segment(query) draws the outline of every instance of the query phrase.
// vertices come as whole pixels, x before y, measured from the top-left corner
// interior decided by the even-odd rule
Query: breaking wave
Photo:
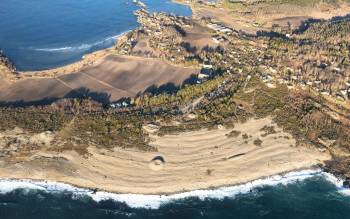
[[[39,190],[51,193],[68,192],[72,193],[72,197],[78,198],[84,196],[90,196],[94,201],[98,202],[106,200],[111,200],[127,204],[131,208],[159,209],[162,205],[178,200],[195,197],[200,199],[200,200],[213,199],[234,198],[236,195],[249,193],[256,188],[266,186],[273,186],[281,184],[285,185],[316,176],[324,176],[329,181],[333,183],[341,193],[350,195],[350,190],[343,187],[342,185],[342,181],[338,179],[329,173],[325,173],[320,170],[304,170],[302,171],[291,172],[283,175],[277,175],[262,179],[255,180],[245,184],[234,186],[222,187],[211,190],[198,190],[169,195],[153,195],[131,194],[119,194],[99,191],[95,192],[93,190],[75,187],[67,184],[49,181],[18,180],[4,179],[0,179],[0,193],[8,193],[17,189]]]
[[[131,31],[130,30],[114,36],[108,37],[104,39],[91,44],[83,44],[76,46],[71,46],[52,48],[29,48],[35,51],[52,52],[65,52],[84,51],[88,51],[96,47],[98,48],[100,46],[105,45],[107,44],[111,46],[112,45],[122,36],[127,33]]]

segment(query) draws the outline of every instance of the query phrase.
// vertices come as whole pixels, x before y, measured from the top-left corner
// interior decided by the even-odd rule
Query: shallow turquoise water
[[[224,219],[226,218],[239,219],[345,219],[350,218],[350,197],[340,194],[334,184],[327,181],[325,177],[316,175],[301,181],[297,181],[287,184],[280,184],[273,186],[260,186],[246,193],[231,196],[202,199],[195,197],[191,197],[180,199],[165,203],[156,209],[132,208],[124,203],[111,200],[106,200],[98,202],[94,201],[90,196],[68,192],[49,192],[32,189],[19,189],[9,192],[0,194],[0,219],[37,219],[41,218],[50,219],[103,219],[126,218],[145,219],[149,218],[156,219],[190,219],[201,218]]]
[[[71,63],[80,59],[85,54],[94,51],[112,46],[117,36],[138,26],[137,19],[132,13],[139,8],[133,4],[131,0],[0,0],[0,47],[4,52],[15,64],[18,70],[38,70],[56,67]],[[169,2],[168,0],[144,0],[150,11],[161,11],[186,16],[191,15],[191,11],[188,7]]]

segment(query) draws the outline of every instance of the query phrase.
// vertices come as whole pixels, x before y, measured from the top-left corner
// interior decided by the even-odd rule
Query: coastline
[[[43,70],[25,71],[12,71],[12,76],[10,79],[11,81],[25,78],[40,77],[55,77],[61,75],[75,73],[80,71],[88,67],[96,64],[103,58],[111,54],[115,54],[113,50],[118,44],[122,40],[127,36],[127,34],[139,28],[139,26],[135,28],[124,32],[114,37],[115,43],[107,48],[84,54],[80,60],[72,62],[72,63],[65,65],[53,68]],[[189,6],[193,12],[193,8],[190,4],[182,2],[172,0],[172,2],[177,4]],[[6,54],[2,54],[5,56],[6,58]],[[192,12],[191,18],[193,16]]]
[[[80,71],[88,67],[96,64],[105,57],[111,54],[115,54],[113,52],[114,47],[116,47],[120,41],[124,39],[127,35],[129,33],[134,30],[134,29],[122,33],[115,37],[115,43],[111,46],[107,48],[103,49],[90,53],[85,54],[81,59],[81,60],[74,62],[70,64],[55,68],[45,70],[31,71],[18,71],[19,74],[16,75],[19,79],[37,77],[53,77],[61,75],[75,73]]]
[[[96,202],[107,200],[111,200],[125,204],[132,208],[159,209],[162,205],[170,203],[174,201],[181,200],[188,198],[197,198],[201,200],[212,199],[222,199],[227,198],[234,199],[237,195],[250,193],[257,188],[268,186],[286,185],[304,180],[313,177],[323,177],[328,181],[333,184],[340,193],[344,195],[350,195],[350,190],[342,186],[342,180],[337,178],[333,175],[318,168],[308,169],[297,170],[261,178],[244,183],[232,185],[224,185],[216,187],[189,191],[176,193],[160,194],[145,194],[123,193],[115,193],[99,190],[92,188],[85,188],[65,183],[45,180],[45,181],[22,179],[12,179],[0,178],[0,193],[8,193],[18,189],[30,189],[44,191],[50,193],[70,192],[74,195],[80,195],[87,196]]]
[[[320,167],[316,165],[315,166],[307,167],[303,168],[293,169],[270,175],[263,175],[257,178],[246,181],[235,183],[221,184],[213,186],[186,190],[175,190],[170,192],[150,193],[143,192],[138,193],[130,191],[122,192],[116,190],[112,190],[100,189],[96,187],[86,186],[82,184],[74,183],[62,180],[40,179],[33,178],[29,177],[20,177],[22,176],[14,177],[0,177],[0,184],[7,181],[12,182],[24,182],[29,183],[35,185],[56,185],[63,188],[70,188],[66,191],[75,190],[73,189],[81,190],[85,192],[94,194],[98,192],[103,193],[108,193],[114,195],[125,195],[130,194],[130,195],[153,196],[171,196],[175,195],[191,193],[197,191],[212,191],[219,190],[223,188],[244,186],[247,185],[252,185],[259,181],[267,182],[270,180],[288,179],[287,175],[295,175],[299,177],[304,176],[311,176],[322,173],[327,173],[340,181],[342,181],[332,174],[327,172]],[[2,192],[2,188],[0,186],[0,193]],[[61,191],[59,188],[57,191]],[[267,183],[261,184],[266,185]]]
[[[11,77],[6,78],[6,80],[13,81],[22,79],[26,78],[41,77],[55,77],[61,75],[75,73],[80,71],[88,67],[96,64],[103,58],[111,54],[115,54],[114,49],[118,44],[122,40],[127,36],[127,34],[137,29],[140,25],[138,27],[131,29],[120,34],[114,37],[115,43],[109,47],[92,52],[87,53],[82,56],[80,60],[72,62],[72,63],[57,67],[43,70],[25,71],[18,71],[11,69]],[[185,4],[182,2],[172,0],[172,2],[181,5],[185,5],[191,8],[192,12],[193,10],[190,4]],[[137,11],[144,7],[139,7],[141,8],[136,10]],[[5,56],[6,58],[6,54],[2,54]],[[192,18],[193,12],[191,16]]]
[[[245,183],[266,177],[298,170],[308,169],[320,165],[325,161],[330,159],[330,155],[311,147],[296,146],[296,141],[290,134],[286,133],[280,128],[276,128],[276,133],[265,136],[261,128],[271,124],[271,118],[256,120],[251,120],[241,124],[236,124],[235,130],[239,130],[251,138],[246,140],[239,136],[235,137],[226,137],[233,130],[224,128],[213,130],[205,130],[186,132],[179,135],[167,135],[163,136],[151,135],[150,144],[158,151],[143,151],[118,148],[113,150],[102,150],[90,147],[89,156],[83,157],[72,151],[60,152],[51,152],[47,150],[39,151],[27,159],[20,158],[13,160],[11,165],[0,162],[0,178],[44,180],[63,182],[82,187],[123,194],[172,194],[181,192],[235,185]],[[152,161],[156,156],[162,156],[165,160],[164,164],[154,168]],[[261,138],[263,143],[259,146],[253,143],[255,138]]]
[[[269,185],[270,181],[280,182],[289,176],[296,172],[310,171],[310,175],[322,173],[317,169],[308,170],[327,160],[328,154],[316,150],[297,148],[291,135],[284,134],[281,130],[279,135],[266,137],[262,149],[253,145],[252,141],[262,136],[258,127],[244,127],[245,132],[254,136],[247,145],[234,139],[234,145],[228,145],[228,141],[225,137],[228,133],[220,131],[208,132],[199,131],[197,132],[183,133],[179,136],[154,137],[152,144],[166,148],[158,153],[143,153],[136,151],[117,150],[112,152],[108,151],[91,150],[92,160],[80,158],[75,154],[71,152],[59,154],[53,154],[47,151],[42,151],[25,161],[20,161],[15,164],[15,171],[10,167],[0,167],[0,170],[5,169],[0,176],[11,176],[8,181],[13,182],[19,181],[40,186],[47,181],[48,185],[59,184],[58,187],[67,185],[70,189],[91,194],[96,201],[110,198],[127,202],[128,201],[134,206],[144,206],[149,202],[157,204],[178,198],[193,197],[191,196],[211,197],[218,193],[233,194],[238,187],[249,192],[256,185]],[[58,68],[41,71],[25,72],[19,76],[20,78],[31,77],[54,77],[58,75],[76,72],[97,63],[104,57],[113,53],[112,47],[87,54],[83,60]],[[42,159],[44,163],[47,158],[54,160],[66,159],[77,174],[70,175],[42,167],[36,161]],[[170,170],[165,167],[152,173],[148,168],[148,161],[160,153],[166,155],[167,165],[169,160]],[[264,150],[264,146],[271,151],[260,152],[257,163],[254,156],[246,161],[228,161],[233,157],[244,153],[248,156],[255,151]],[[136,197],[144,198],[144,196],[151,197],[142,205],[135,204],[132,199]],[[178,149],[177,151],[168,148],[176,148],[178,141],[188,146],[188,151]],[[179,185],[170,185],[179,183],[172,178],[173,170],[178,178],[185,178]],[[208,142],[197,142],[201,139],[207,140],[208,135],[220,139],[216,142],[210,138]],[[290,140],[276,140],[282,133]],[[232,153],[231,149],[236,146],[245,146],[234,150],[235,154],[228,158]],[[153,182],[161,182],[166,179],[167,183],[163,183],[163,187],[157,188],[159,184]],[[188,135],[202,133],[199,137],[193,139]],[[250,167],[241,172],[240,166],[248,165]],[[144,178],[149,184],[135,182]],[[226,171],[231,171],[238,175],[225,175]],[[302,179],[305,174],[297,175],[297,179]],[[186,177],[193,177],[193,181],[189,180],[186,183]],[[197,144],[196,147],[190,148],[189,144]],[[268,154],[275,149],[279,149],[274,153]],[[124,36],[129,32],[125,32],[118,39]],[[0,177],[0,182],[8,180],[4,177],[3,181]],[[120,182],[125,184],[118,188]],[[60,170],[65,172],[64,165]],[[31,170],[30,165],[37,169]],[[21,164],[28,162],[28,166]],[[187,163],[188,167],[180,163]],[[46,171],[40,171],[41,167]],[[137,173],[142,175],[136,177]],[[100,188],[96,187],[102,183]],[[188,156],[188,160],[183,158]],[[212,162],[215,168],[211,166]]]

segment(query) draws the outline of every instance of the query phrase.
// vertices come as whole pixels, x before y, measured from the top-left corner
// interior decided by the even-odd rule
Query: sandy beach
[[[29,140],[38,142],[46,146],[29,157],[25,155],[6,161],[0,159],[0,178],[46,180],[68,183],[80,187],[89,188],[118,193],[151,194],[169,194],[223,186],[241,184],[266,177],[296,170],[312,168],[331,158],[330,154],[319,150],[313,146],[298,146],[293,136],[274,124],[271,118],[253,119],[241,124],[235,124],[235,128],[231,129],[222,127],[212,130],[201,130],[162,136],[154,134],[156,127],[145,125],[144,130],[150,133],[151,140],[150,145],[157,149],[156,153],[121,148],[117,146],[110,150],[101,149],[94,145],[88,148],[89,156],[82,156],[73,151],[53,152],[51,147],[54,137],[46,133],[31,136]],[[119,55],[113,54],[113,49],[106,49],[87,55],[79,62],[60,68],[37,72],[26,72],[26,74],[11,82],[0,79],[0,101],[9,102],[23,101],[27,102],[38,101],[47,98],[64,98],[72,91],[86,87],[91,92],[108,94],[111,101],[116,101],[123,97],[132,97],[152,86],[158,87],[170,83],[178,86],[194,74],[198,74],[198,69],[177,66],[158,59]],[[254,32],[261,28],[251,26],[253,21],[258,20],[262,22],[262,29],[268,29],[277,23],[284,25],[291,21],[296,25],[311,17],[320,18],[328,18],[338,14],[342,15],[348,12],[348,7],[332,11],[313,12],[306,16],[304,11],[292,17],[284,13],[279,13],[263,18],[247,16],[238,20],[229,20],[234,16],[225,9],[215,9],[204,7],[194,8],[194,17],[199,18],[207,14],[230,27]],[[204,34],[201,28],[195,27],[183,38],[199,48],[212,41],[211,33]],[[11,130],[0,133],[0,150],[4,145],[1,141],[8,136],[23,136],[20,131]],[[274,132],[266,133],[263,127],[273,127]],[[30,91],[36,90],[35,94]]]
[[[47,145],[47,150],[39,151],[29,158],[18,156],[11,166],[0,161],[0,178],[44,180],[63,182],[75,185],[79,187],[96,188],[100,190],[118,193],[153,194],[165,194],[230,185],[242,184],[256,179],[300,169],[309,169],[331,158],[327,152],[321,152],[314,148],[296,145],[295,139],[289,134],[284,132],[274,124],[270,118],[256,120],[251,120],[242,124],[237,124],[234,129],[228,129],[221,127],[215,130],[204,130],[161,136],[151,135],[151,145],[157,148],[158,152],[146,152],[117,148],[111,151],[98,149],[94,147],[89,148],[90,155],[84,158],[72,151],[60,153],[50,151],[50,144],[52,138],[44,133],[33,137],[35,141],[41,141]],[[267,133],[261,129],[267,126],[274,126],[275,133]],[[156,130],[154,126],[149,126],[144,129],[151,133]],[[259,138],[261,143],[256,143]]]

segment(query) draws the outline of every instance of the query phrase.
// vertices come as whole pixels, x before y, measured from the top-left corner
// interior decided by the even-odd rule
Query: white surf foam
[[[223,187],[212,190],[198,190],[176,194],[170,195],[149,195],[127,194],[114,194],[103,192],[98,192],[95,194],[90,195],[94,200],[98,202],[102,200],[112,199],[121,202],[125,203],[131,207],[138,208],[145,208],[156,209],[160,207],[161,205],[169,203],[173,201],[193,197],[199,198],[200,200],[204,200],[210,198],[214,199],[233,198],[237,195],[251,192],[255,188],[268,185],[272,186],[280,184],[286,184],[294,182],[308,178],[316,175],[322,172],[319,170],[305,170],[303,171],[293,172],[283,175],[278,175],[270,177],[263,179],[256,180],[246,184],[235,186]]]
[[[49,181],[36,181],[23,179],[23,180],[1,179],[0,180],[0,193],[2,194],[7,193],[13,191],[17,189],[29,189],[45,191],[50,192],[58,192],[67,191],[75,193],[84,193],[91,192],[90,190],[81,188],[78,188],[68,184]]]
[[[36,51],[53,52],[64,52],[83,51],[87,51],[93,48],[94,47],[99,46],[104,44],[109,43],[111,44],[116,42],[121,36],[131,31],[130,29],[129,31],[127,31],[117,35],[105,38],[104,39],[91,44],[83,44],[76,46],[72,46],[53,48],[30,48]]]
[[[340,179],[329,173],[324,172],[323,175],[327,180],[336,186],[337,190],[341,193],[345,195],[350,195],[350,189],[343,186],[343,182],[345,182],[341,179]]]
[[[71,51],[86,50],[90,49],[93,45],[83,44],[82,45],[73,47],[67,47],[51,48],[34,48],[33,50],[37,51],[52,52],[58,52],[63,51],[61,52],[67,51],[65,52]]]
[[[302,180],[314,176],[324,174],[319,170],[302,170],[304,171],[291,172],[287,174],[273,176],[263,179],[256,180],[246,184],[235,186],[222,187],[217,189],[209,190],[198,190],[176,194],[170,195],[153,195],[131,194],[120,194],[105,192],[97,192],[95,193],[91,190],[75,187],[67,184],[47,181],[18,180],[0,179],[0,193],[7,193],[17,189],[33,189],[51,192],[72,192],[74,196],[79,198],[82,195],[90,196],[94,201],[99,202],[103,200],[113,200],[124,203],[133,208],[137,208],[158,209],[161,205],[169,203],[173,201],[192,197],[196,197],[202,200],[210,198],[214,199],[233,198],[237,195],[251,192],[255,188],[263,186],[272,186],[280,184],[287,184]]]

